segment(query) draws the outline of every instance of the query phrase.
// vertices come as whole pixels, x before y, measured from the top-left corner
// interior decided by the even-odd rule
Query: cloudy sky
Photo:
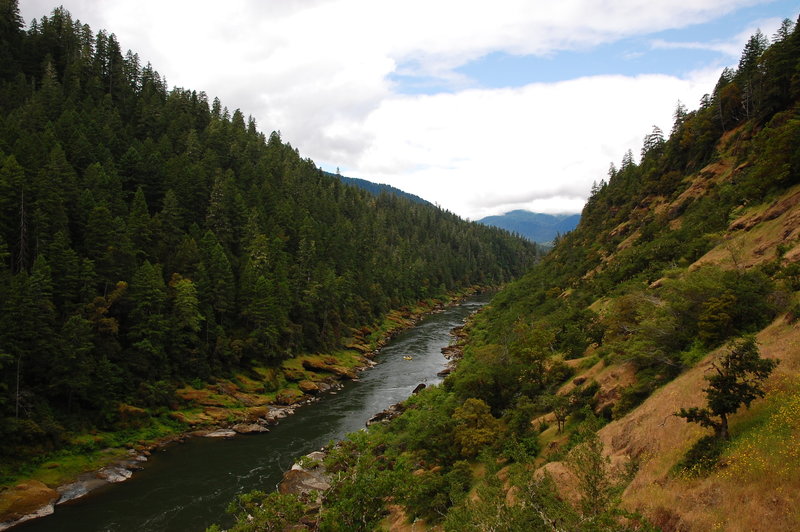
[[[227,107],[255,117],[261,131],[275,131],[324,169],[388,184],[416,194],[466,218],[475,219],[519,208],[551,213],[580,212],[593,181],[605,178],[610,162],[619,163],[628,148],[638,153],[644,136],[656,125],[669,132],[678,100],[692,110],[713,87],[723,67],[736,65],[745,40],[758,28],[771,37],[783,18],[798,19],[798,1],[734,0],[350,0],[63,0],[64,7],[94,30],[104,29],[116,34],[124,50],[131,49],[168,79],[168,84],[217,95]],[[54,1],[20,0],[20,9],[26,22],[50,12]]]

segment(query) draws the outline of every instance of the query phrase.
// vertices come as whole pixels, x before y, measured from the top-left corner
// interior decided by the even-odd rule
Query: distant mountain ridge
[[[400,197],[406,198],[416,203],[423,204],[432,205],[430,202],[416,195],[404,191],[390,185],[377,183],[372,182],[364,179],[347,177],[341,175],[328,172],[323,172],[332,177],[337,178],[342,182],[346,184],[358,187],[375,195],[379,195],[384,192]]]
[[[502,215],[488,216],[477,221],[480,223],[505,229],[511,232],[519,234],[529,240],[539,243],[552,242],[558,234],[562,235],[574,229],[580,221],[580,214],[561,214],[555,215],[533,212],[525,210],[513,210]]]

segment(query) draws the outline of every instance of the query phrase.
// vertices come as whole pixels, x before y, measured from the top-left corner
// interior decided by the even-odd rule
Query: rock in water
[[[115,483],[127,480],[132,476],[132,471],[119,466],[111,466],[101,469],[97,474],[98,477],[110,483]]]
[[[373,416],[366,422],[366,427],[376,423],[381,422],[388,421],[402,414],[405,410],[405,406],[401,403],[397,403],[378,413]]]
[[[57,490],[60,495],[57,504],[61,504],[81,497],[87,494],[91,491],[101,486],[106,485],[108,481],[98,478],[90,478],[78,481],[58,487]]]
[[[233,430],[227,429],[219,429],[204,435],[206,437],[217,438],[226,438],[235,436],[237,434]]]

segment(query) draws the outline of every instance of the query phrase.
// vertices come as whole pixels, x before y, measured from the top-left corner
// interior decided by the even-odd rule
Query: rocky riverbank
[[[130,479],[136,471],[141,470],[151,454],[166,446],[185,442],[189,438],[195,437],[226,438],[241,435],[268,432],[270,426],[293,414],[298,407],[312,403],[319,399],[319,394],[329,392],[335,393],[342,385],[338,382],[331,382],[317,388],[315,394],[291,405],[264,405],[255,409],[250,409],[244,421],[220,424],[197,430],[193,430],[152,441],[143,441],[127,451],[127,456],[109,463],[97,470],[82,473],[72,482],[53,488],[37,480],[29,480],[7,489],[2,492],[0,511],[0,532],[23,522],[52,514],[57,506],[80,498],[105,485],[124,481]],[[362,370],[371,366],[368,364],[357,369]]]

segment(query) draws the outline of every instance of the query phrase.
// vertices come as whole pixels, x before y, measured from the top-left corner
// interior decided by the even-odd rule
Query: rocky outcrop
[[[119,465],[112,465],[102,469],[97,473],[97,477],[109,483],[115,483],[122,482],[129,479],[133,474],[132,470],[126,468]]]
[[[392,405],[386,409],[374,415],[366,422],[366,426],[370,426],[377,423],[383,422],[387,422],[402,414],[406,408],[403,403],[397,403]]]
[[[318,508],[321,504],[323,493],[330,488],[330,479],[323,462],[326,455],[323,451],[315,451],[305,456],[288,471],[284,475],[278,486],[278,491],[283,494],[289,494],[296,495],[304,501],[310,509]]]
[[[270,430],[263,425],[258,423],[238,423],[230,428],[238,434],[254,434],[267,432]]]
[[[0,530],[4,530],[27,520],[52,514],[54,510],[54,506],[59,497],[59,493],[38,480],[29,480],[7,490],[3,495],[3,507],[0,507]]]
[[[97,477],[92,474],[85,474],[80,476],[78,480],[72,483],[57,487],[59,498],[56,504],[61,504],[79,498],[100,487],[106,485],[108,481]]]
[[[336,364],[336,359],[329,360],[327,359],[304,359],[302,363],[303,366],[306,370],[320,372],[329,372],[342,379],[346,379],[355,380],[357,377],[355,370]]]
[[[214,438],[227,438],[235,436],[236,432],[230,429],[217,429],[204,435],[205,437]]]
[[[303,380],[306,378],[304,370],[285,368],[282,370],[285,377],[288,381],[294,382],[298,382]]]
[[[117,461],[98,470],[81,474],[75,481],[53,489],[38,481],[31,480],[5,490],[0,490],[0,531],[23,521],[52,514],[55,506],[79,498],[104,485],[124,481],[130,478],[135,470],[141,470],[149,452],[130,449],[127,458]]]
[[[298,403],[302,401],[304,397],[304,395],[302,391],[294,389],[286,389],[278,393],[276,397],[276,401],[279,405],[290,406]]]
[[[298,387],[304,394],[315,395],[320,393],[320,389],[318,385],[314,382],[309,380],[303,380],[298,383]]]

